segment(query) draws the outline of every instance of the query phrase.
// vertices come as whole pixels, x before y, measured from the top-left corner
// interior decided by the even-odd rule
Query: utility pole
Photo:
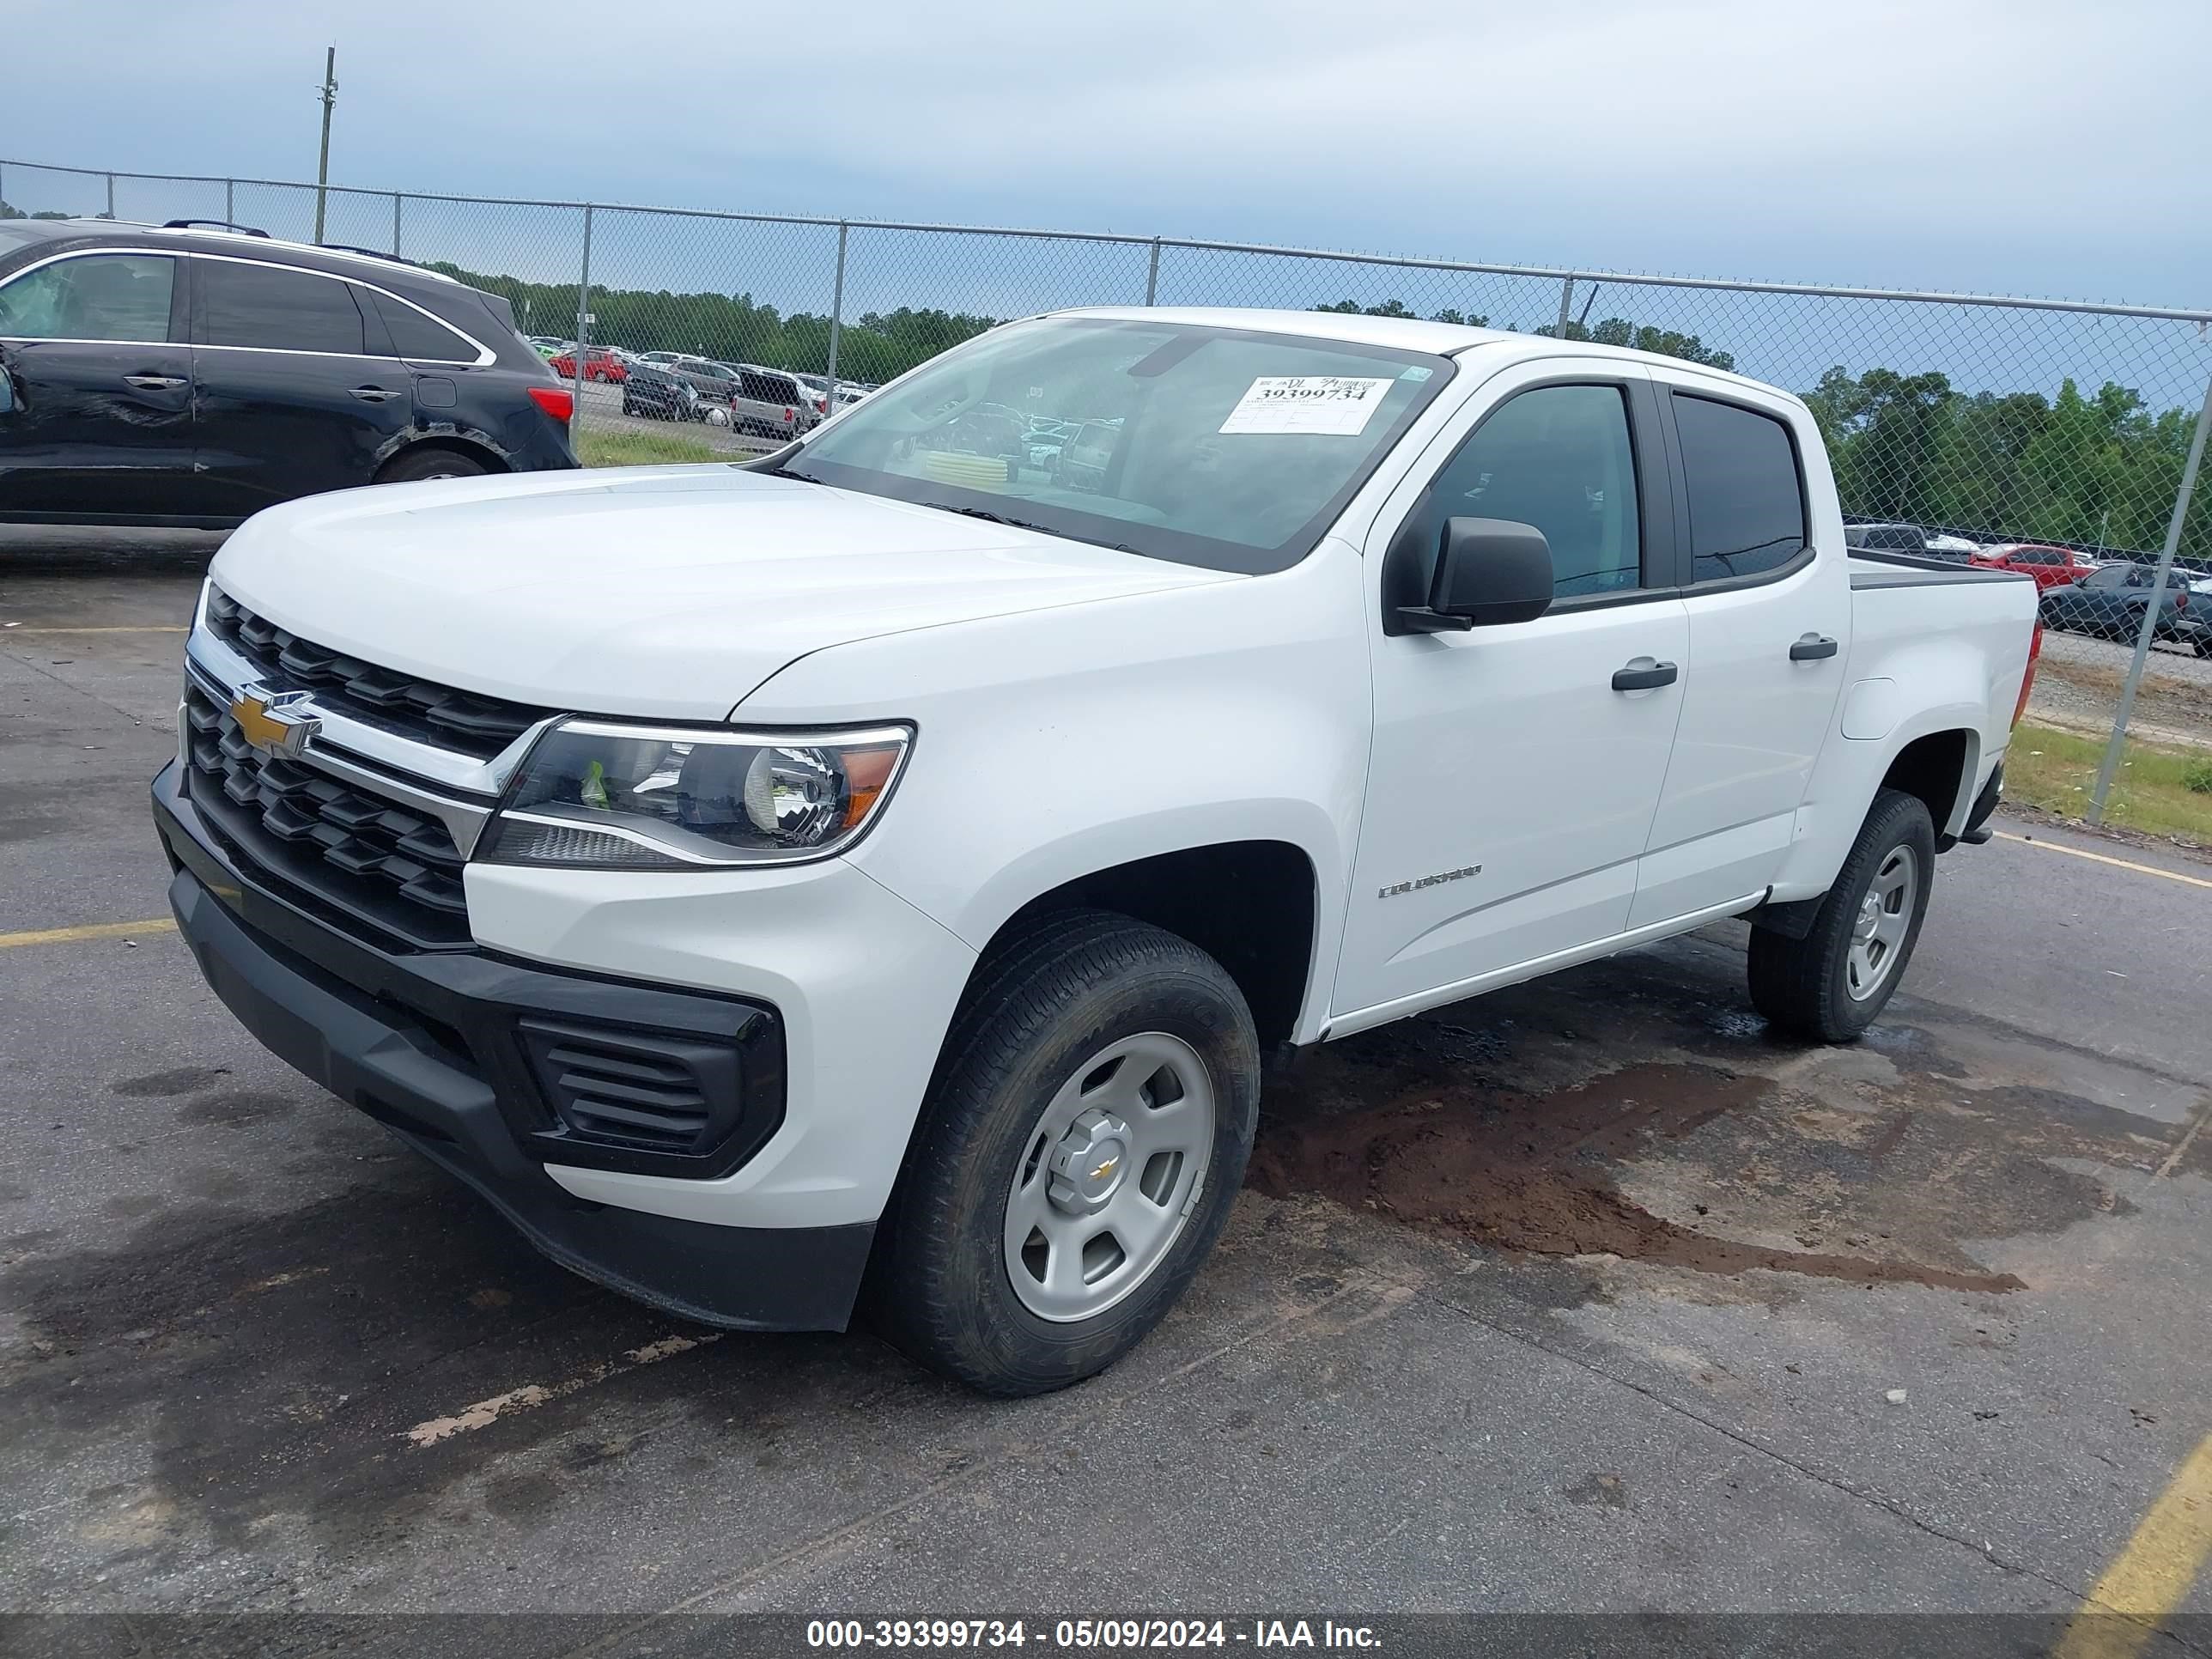
[[[337,84],[335,78],[335,48],[334,44],[327,49],[325,77],[319,94],[323,107],[313,241],[319,245],[325,240],[325,205],[331,119],[336,98]]]

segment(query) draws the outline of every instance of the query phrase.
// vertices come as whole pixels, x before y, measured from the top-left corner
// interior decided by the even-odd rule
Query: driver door
[[[1378,516],[1367,550],[1373,620],[1374,743],[1330,1028],[1337,1035],[1475,991],[1623,933],[1674,742],[1687,661],[1687,614],[1674,590],[1674,520],[1652,384],[1638,368],[1551,361],[1516,365],[1485,382]],[[1553,554],[1556,595],[1547,613],[1532,621],[1443,633],[1394,632],[1389,595],[1410,559],[1432,562],[1444,520],[1455,515],[1508,520],[1542,529]],[[1644,681],[1672,666],[1665,684],[1614,686],[1621,670]],[[1411,585],[1425,589],[1425,564]]]

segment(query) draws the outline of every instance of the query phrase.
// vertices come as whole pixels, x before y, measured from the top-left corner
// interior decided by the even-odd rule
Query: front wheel
[[[1261,1059],[1253,1019],[1234,981],[1212,957],[1182,939],[1119,915],[1085,910],[1042,918],[981,965],[951,1031],[885,1227],[871,1301],[891,1338],[921,1364],[986,1393],[1011,1396],[1047,1393],[1097,1375],[1137,1345],[1181,1295],[1213,1245],[1243,1180],[1256,1123]]]
[[[1780,1030],[1812,1040],[1833,1043],[1855,1039],[1874,1022],[1893,993],[1914,949],[1931,890],[1935,856],[1934,828],[1926,805],[1916,797],[1887,787],[1880,792],[1834,884],[1821,902],[1810,930],[1802,939],[1756,927],[1751,935],[1747,962],[1749,989],[1754,1007]]]

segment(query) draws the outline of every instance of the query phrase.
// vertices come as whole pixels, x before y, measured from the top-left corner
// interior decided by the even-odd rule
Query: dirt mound
[[[1251,1163],[1250,1185],[1275,1198],[1306,1191],[1505,1249],[1550,1255],[1607,1254],[1718,1274],[1762,1267],[1864,1284],[1906,1283],[1986,1293],[2023,1288],[2014,1275],[1962,1272],[1899,1261],[1758,1247],[1709,1237],[1650,1212],[1620,1193],[1608,1168],[1652,1136],[1678,1138],[1723,1115],[1759,1102],[1773,1089],[1770,1081],[1690,1065],[1635,1065],[1550,1095],[1468,1091],[1455,1100],[1403,1101],[1340,1115],[1265,1123]]]

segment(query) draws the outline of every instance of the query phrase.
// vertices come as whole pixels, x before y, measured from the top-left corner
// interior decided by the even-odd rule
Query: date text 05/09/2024
[[[811,1620],[806,1629],[807,1645],[817,1650],[899,1649],[1020,1649],[1030,1645],[1074,1650],[1206,1648],[1375,1650],[1381,1646],[1379,1635],[1369,1626],[1321,1619],[1051,1619]]]

